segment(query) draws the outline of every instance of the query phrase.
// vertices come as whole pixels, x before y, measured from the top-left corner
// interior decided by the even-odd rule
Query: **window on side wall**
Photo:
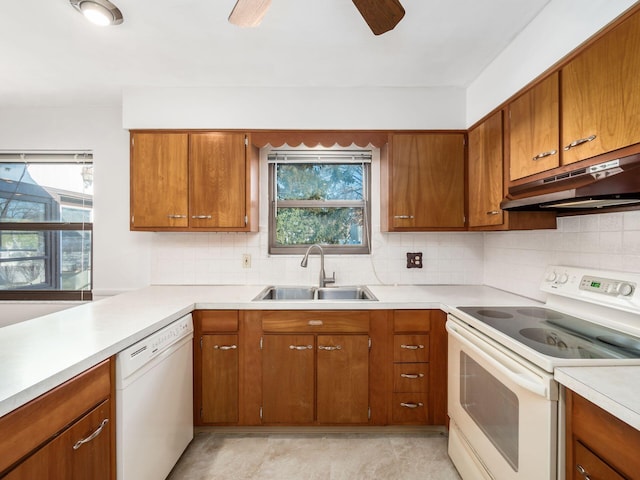
[[[321,244],[326,253],[341,254],[370,254],[370,180],[371,150],[285,150],[273,151],[268,155],[269,167],[269,253],[274,254],[301,254],[312,244]]]
[[[0,300],[27,300],[42,299],[75,300],[90,300],[92,295],[93,170],[91,153],[30,152],[24,153],[0,152]]]

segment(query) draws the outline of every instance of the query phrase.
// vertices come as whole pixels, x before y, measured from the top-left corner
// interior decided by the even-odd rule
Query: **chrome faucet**
[[[324,267],[324,252],[322,248],[319,244],[314,244],[309,246],[300,264],[302,268],[307,268],[308,257],[310,252],[313,248],[317,248],[319,250],[321,266],[320,265],[319,282],[319,287],[324,288],[327,283],[335,283],[335,273],[334,271],[332,277],[326,277]]]

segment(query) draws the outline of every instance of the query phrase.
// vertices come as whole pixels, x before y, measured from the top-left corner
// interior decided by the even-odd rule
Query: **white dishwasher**
[[[193,361],[192,354],[193,325],[191,313],[119,353],[116,358],[116,459],[118,480],[164,480],[193,437]]]

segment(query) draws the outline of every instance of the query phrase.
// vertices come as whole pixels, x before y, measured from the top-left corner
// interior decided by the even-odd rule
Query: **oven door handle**
[[[456,326],[450,320],[446,324],[446,331],[458,341],[473,351],[473,352],[481,357],[493,367],[519,386],[541,397],[547,397],[547,389],[545,385],[535,380],[536,376],[533,380],[529,379],[535,375],[531,374],[514,372],[500,361],[494,357],[479,345],[476,345],[457,330]]]

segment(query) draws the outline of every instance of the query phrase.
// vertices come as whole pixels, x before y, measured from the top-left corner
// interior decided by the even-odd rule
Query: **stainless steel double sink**
[[[341,300],[377,301],[377,299],[366,286],[340,286],[319,288],[313,287],[268,286],[253,299],[253,301],[263,301],[304,300],[308,301],[329,300],[335,301]]]

